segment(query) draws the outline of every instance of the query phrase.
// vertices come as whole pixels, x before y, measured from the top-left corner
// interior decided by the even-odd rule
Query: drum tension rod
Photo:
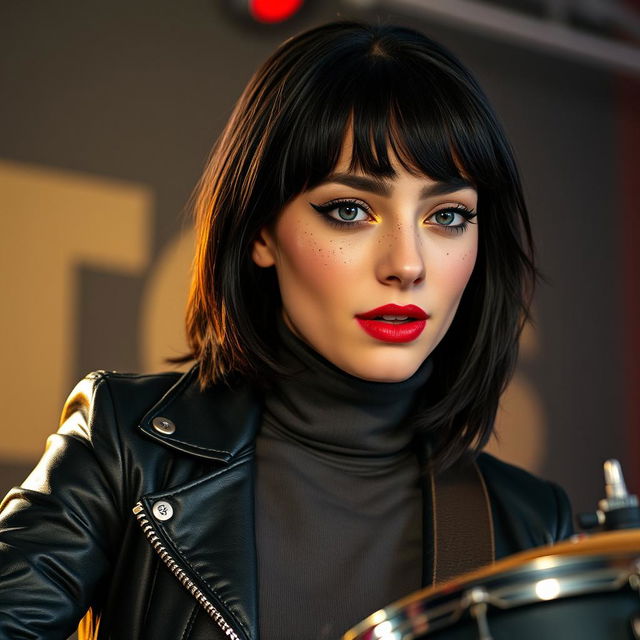
[[[475,619],[478,629],[478,640],[493,640],[490,631],[487,619],[487,612],[489,595],[486,590],[480,587],[475,587],[466,593],[465,601],[469,609],[470,615]]]

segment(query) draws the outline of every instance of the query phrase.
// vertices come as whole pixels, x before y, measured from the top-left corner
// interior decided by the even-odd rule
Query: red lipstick
[[[377,339],[385,342],[398,343],[410,342],[418,338],[424,329],[429,315],[417,305],[408,305],[402,306],[394,304],[388,304],[360,314],[356,314],[356,319],[365,332]]]

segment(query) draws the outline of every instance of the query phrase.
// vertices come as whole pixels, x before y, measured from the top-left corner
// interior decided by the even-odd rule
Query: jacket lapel
[[[144,496],[142,500],[146,513],[169,556],[162,558],[177,577],[181,577],[167,560],[171,557],[188,578],[215,608],[239,637],[253,640],[257,639],[257,595],[256,552],[254,536],[253,477],[253,464],[251,458],[245,457],[208,476],[177,488]],[[173,514],[168,518],[157,510],[159,505],[169,506]],[[186,587],[194,593],[188,584],[181,580]]]
[[[246,384],[233,387],[220,384],[201,390],[199,386],[197,365],[181,377],[147,413],[140,422],[139,428],[148,436],[173,449],[198,457],[228,462],[245,449],[252,448],[259,424],[262,403],[256,391]],[[175,429],[171,432],[157,427],[156,419],[168,419]]]
[[[258,396],[249,387],[233,388],[222,385],[200,390],[195,367],[182,377],[144,417],[139,427],[147,436],[184,455],[211,460],[213,465],[202,465],[202,469],[211,469],[191,481],[145,495],[141,499],[146,517],[169,555],[162,558],[177,577],[198,597],[191,587],[181,575],[185,575],[214,606],[239,637],[253,640],[257,639],[257,567],[254,531],[254,440],[260,422],[261,404]],[[169,557],[175,561],[182,574],[168,561]]]

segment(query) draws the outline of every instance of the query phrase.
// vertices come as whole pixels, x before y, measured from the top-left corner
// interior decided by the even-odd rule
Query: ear
[[[264,227],[263,227],[254,241],[252,249],[252,259],[257,266],[264,267],[269,267],[275,265],[275,244],[271,233]]]

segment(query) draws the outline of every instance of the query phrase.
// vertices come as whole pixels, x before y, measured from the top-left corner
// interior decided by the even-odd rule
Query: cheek
[[[475,265],[477,254],[477,248],[474,246],[456,256],[450,265],[448,276],[449,285],[454,289],[459,290],[461,295],[473,271]]]
[[[298,298],[307,296],[316,300],[318,295],[339,297],[338,284],[348,278],[356,262],[349,242],[326,237],[317,226],[300,224],[283,229],[280,235],[279,256],[276,266],[284,296],[290,289]]]
[[[477,247],[474,243],[470,246],[454,252],[450,252],[444,255],[438,265],[433,268],[437,270],[437,277],[432,270],[432,285],[437,279],[437,288],[441,303],[449,307],[449,313],[453,315],[473,271],[477,256]],[[429,278],[427,272],[427,288]]]

